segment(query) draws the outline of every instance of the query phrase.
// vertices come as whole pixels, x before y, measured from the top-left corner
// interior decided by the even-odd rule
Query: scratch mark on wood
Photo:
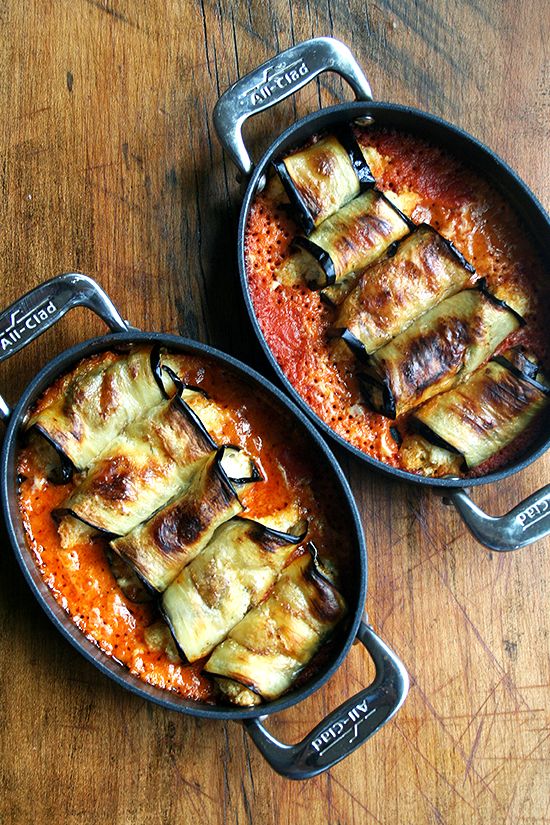
[[[173,768],[178,780],[184,788],[193,794],[197,794],[202,797],[208,799],[215,804],[218,802],[217,798],[208,793],[198,782],[187,779],[182,772],[177,761],[180,756],[174,749],[169,748],[169,757],[172,763]],[[193,801],[193,807],[196,813],[200,816],[200,810]]]
[[[242,734],[243,746],[245,754],[247,772],[249,777],[250,782],[253,793],[255,794],[256,789],[255,788],[254,777],[252,769],[250,754],[249,737],[243,726]]]
[[[500,676],[502,677],[496,682],[488,693],[486,697],[478,708],[473,714],[468,714],[469,723],[459,738],[459,742],[463,739],[477,719],[483,715],[482,712],[490,700],[495,694],[498,689],[502,684],[504,680],[504,676]],[[488,717],[495,717],[495,711],[484,714]]]
[[[463,785],[465,784],[470,772],[473,762],[474,757],[479,745],[482,731],[483,730],[484,720],[481,720],[477,730],[475,738],[467,760],[464,775]]]
[[[351,790],[347,787],[338,779],[333,774],[332,778],[335,783],[363,810],[370,816],[377,825],[384,825],[366,805],[366,804],[357,798]]]
[[[230,790],[228,770],[231,756],[227,723],[224,723],[223,727],[224,743],[224,758],[222,759],[223,781],[223,819],[224,825],[227,823],[228,806],[230,802]]]
[[[468,759],[463,748],[460,743],[460,739],[456,740],[443,723],[435,708],[421,688],[417,684],[416,692],[421,698],[424,704],[431,714],[437,723],[451,740],[457,751],[467,765]],[[473,767],[473,772],[476,778],[483,784],[485,788],[494,799],[496,804],[500,806],[500,803],[492,789],[484,783],[483,778],[476,769],[471,764],[467,771],[467,774]],[[497,689],[494,687],[493,692]],[[493,718],[492,723],[495,723]]]
[[[439,779],[471,810],[475,810],[474,806],[466,799],[449,780],[430,760],[426,755],[421,752],[417,745],[411,741],[399,723],[395,720],[394,725],[404,739],[407,746],[410,750],[418,755],[434,772]]]
[[[209,77],[212,78],[212,73],[210,61],[209,46],[207,23],[207,19],[205,7],[204,0],[200,0],[201,10],[201,14],[203,26],[203,32],[204,44],[206,56],[207,66]]]
[[[435,573],[445,586],[450,594],[452,599],[463,617],[465,623],[471,630],[489,659],[494,664],[495,668],[504,678],[504,684],[508,689],[511,694],[528,708],[528,703],[513,684],[509,675],[489,646],[483,637],[475,624],[470,618],[466,610],[453,591],[447,580],[430,560]]]
[[[86,3],[105,13],[114,19],[137,28],[136,24],[131,21],[123,14],[106,3],[99,2],[101,0],[85,0]]]
[[[246,816],[248,821],[249,825],[254,825],[252,813],[250,806],[244,783],[241,779],[241,789]]]

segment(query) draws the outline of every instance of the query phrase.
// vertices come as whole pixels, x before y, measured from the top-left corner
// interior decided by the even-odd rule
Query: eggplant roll
[[[371,189],[356,198],[319,226],[308,238],[299,236],[294,239],[295,252],[280,265],[277,276],[282,283],[302,283],[306,281],[311,288],[333,290],[339,288],[334,294],[322,292],[326,298],[339,300],[340,292],[347,290],[355,283],[355,273],[374,261],[394,242],[404,236],[409,230],[406,218],[383,194]]]
[[[358,195],[362,191],[373,186],[375,182],[367,162],[350,126],[342,125],[335,134],[325,137],[308,147],[286,157],[274,165],[297,218],[308,235],[321,223]]]
[[[87,475],[55,516],[69,514],[97,530],[118,536],[127,534],[188,485],[199,467],[217,447],[197,416],[179,395],[153,408],[147,414],[131,424],[117,436],[97,459]]]
[[[93,461],[127,425],[161,402],[166,396],[161,378],[160,353],[158,348],[144,348],[138,347],[127,353],[104,352],[84,360],[68,375],[55,384],[52,391],[48,393],[45,403],[28,419],[27,428],[34,427],[66,457],[76,469],[83,470],[89,467]]]
[[[453,246],[432,227],[423,224],[400,242],[395,253],[372,265],[363,272],[357,285],[341,304],[335,323],[335,328],[343,333],[343,338],[352,349],[360,348],[367,354],[371,354],[409,326],[414,320],[446,298],[472,285],[475,279],[475,270]]]
[[[433,398],[416,411],[412,420],[412,425],[429,445],[431,454],[435,450],[442,450],[459,457],[463,469],[473,469],[504,448],[518,436],[548,404],[550,391],[548,387],[522,376],[509,360],[503,358],[498,361],[492,360],[473,374],[468,380],[448,392]],[[449,460],[442,456],[439,461],[430,454],[427,461],[436,467],[443,457],[445,470]],[[414,454],[408,444],[406,454],[409,465],[414,462]]]
[[[151,588],[162,593],[182,569],[206,547],[217,527],[242,511],[243,507],[228,476],[236,472],[235,482],[241,484],[256,478],[254,464],[246,453],[222,446],[217,452],[211,454],[192,478],[188,487],[164,508],[154,514],[150,519],[127,534],[111,542],[111,547],[138,572],[141,579]],[[238,460],[236,456],[244,456],[244,462]]]
[[[302,521],[293,524],[289,520],[286,532],[273,529],[258,522],[242,518],[235,518],[218,528],[209,544],[178,576],[162,595],[162,609],[179,647],[190,662],[206,656],[251,609],[265,597],[298,544],[305,539],[307,524]]]
[[[465,380],[489,358],[504,339],[524,323],[515,311],[480,288],[471,288],[458,293],[446,299],[423,315],[383,347],[365,358],[366,369],[358,375],[365,400],[376,411],[392,419],[418,406],[433,396],[451,389],[458,383]]]
[[[308,545],[308,551],[296,559],[284,570],[268,598],[244,617],[231,631],[227,639],[215,648],[205,667],[206,672],[219,678],[220,691],[233,703],[246,705],[257,704],[261,699],[274,700],[289,689],[300,672],[311,660],[346,612],[344,599],[329,579],[319,562],[314,546]]]

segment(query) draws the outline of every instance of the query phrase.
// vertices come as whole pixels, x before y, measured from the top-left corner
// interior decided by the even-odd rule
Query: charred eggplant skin
[[[401,239],[391,251],[365,269],[359,277],[357,284],[340,306],[333,328],[334,335],[340,334],[345,343],[359,358],[367,357],[408,327],[420,316],[445,299],[475,284],[475,270],[447,239],[428,224],[420,224],[413,232]]]
[[[325,276],[325,282],[324,287],[332,286],[336,281],[336,271],[334,263],[330,253],[317,244],[309,238],[298,236],[294,240],[294,246],[302,249],[311,255],[316,261],[319,266],[323,271]]]
[[[473,469],[511,443],[548,404],[550,388],[535,380],[519,369],[507,358],[498,356],[474,373],[468,381],[422,405],[413,415],[412,426],[427,442],[455,454],[462,455],[464,460],[464,469]]]
[[[359,191],[361,193],[374,186],[376,182],[375,178],[365,158],[353,131],[349,123],[341,123],[335,127],[333,131],[336,137],[348,155],[352,168],[356,175],[359,185]]]
[[[290,256],[283,260],[277,271],[277,278],[282,283],[305,283],[312,289],[322,290],[322,299],[338,304],[355,284],[359,272],[383,254],[394,242],[408,233],[409,227],[401,212],[377,188],[373,187],[366,190],[324,221],[308,236],[297,234],[293,239]]]
[[[284,160],[274,161],[273,166],[280,179],[296,218],[307,235],[309,235],[315,228],[315,222],[311,212],[291,177],[285,165]]]
[[[133,347],[109,351],[78,364],[56,383],[49,395],[29,416],[26,429],[38,432],[54,446],[60,457],[64,457],[62,477],[67,477],[71,469],[81,471],[87,470],[97,457],[124,428],[168,397],[167,387],[163,379],[162,350],[160,344],[150,347]]]
[[[219,525],[241,512],[243,507],[225,472],[219,466],[225,448],[222,447],[208,457],[182,493],[146,521],[135,528],[128,534],[112,541],[111,547],[136,570],[142,580],[159,593],[164,591],[183,568],[193,560],[204,548]]]
[[[520,326],[520,316],[503,302],[490,296],[476,285],[446,299],[421,316],[404,331],[374,353],[363,357],[364,367],[358,376],[365,399],[374,410],[392,419],[422,404],[433,396],[447,391],[464,380],[490,358],[500,343]],[[357,350],[361,358],[360,346]]]
[[[186,565],[204,549],[218,526],[242,512],[243,508],[236,489],[264,480],[255,462],[238,447],[223,445],[210,455],[184,492],[127,535],[112,541],[112,547],[134,570],[146,587],[152,592],[161,593]],[[236,469],[240,476],[232,476],[224,461],[230,451],[244,455]],[[249,468],[247,475],[242,475],[244,464]]]
[[[194,411],[178,395],[156,406],[147,416],[133,423],[110,444],[66,502],[54,515],[59,516],[69,514],[107,534],[125,535],[183,489],[199,465],[217,446]]]
[[[540,368],[538,364],[534,363],[528,359],[519,359],[522,366],[518,367],[515,362],[504,354],[495,356],[492,360],[504,367],[514,375],[537,389],[546,396],[550,396],[550,386],[537,379],[540,373]]]
[[[346,205],[341,211],[336,213],[324,224],[318,230],[312,239],[297,235],[294,239],[294,246],[303,249],[313,257],[324,274],[324,283],[316,284],[310,282],[309,286],[325,289],[334,285],[338,279],[364,265],[365,258],[371,260],[384,252],[386,248],[409,230],[409,222],[391,201],[374,187],[364,192],[362,196]],[[356,216],[352,214],[365,198],[366,204]],[[371,248],[376,251],[366,254]],[[382,208],[384,216],[378,214]],[[319,245],[322,237],[324,246]],[[329,228],[329,223],[335,226]]]

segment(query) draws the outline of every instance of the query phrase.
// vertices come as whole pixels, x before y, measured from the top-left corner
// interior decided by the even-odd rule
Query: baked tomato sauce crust
[[[213,683],[201,673],[203,661],[189,665],[176,661],[164,650],[151,649],[146,642],[145,629],[159,619],[158,612],[152,604],[135,604],[123,595],[114,578],[105,555],[106,541],[100,537],[63,549],[51,514],[68,496],[76,484],[56,485],[48,481],[32,447],[27,445],[20,450],[18,459],[19,501],[28,543],[43,577],[57,600],[87,637],[147,683],[175,692],[189,699],[215,702]],[[185,382],[202,387],[226,412],[220,430],[212,434],[219,443],[229,443],[243,447],[257,460],[266,480],[253,485],[241,497],[247,516],[260,518],[295,502],[310,525],[308,538],[315,542],[321,555],[329,559],[342,575],[342,585],[345,593],[345,571],[349,562],[352,545],[349,531],[337,502],[340,494],[324,479],[316,458],[307,448],[289,415],[282,415],[266,396],[220,366],[192,356],[173,355],[171,362]],[[327,502],[331,502],[329,523]]]
[[[510,290],[528,302],[527,325],[501,345],[500,350],[519,342],[533,351],[548,371],[549,363],[545,311],[550,295],[542,262],[509,203],[485,181],[451,155],[417,137],[396,131],[366,127],[355,131],[360,144],[374,147],[378,154],[372,168],[379,187],[409,198],[414,207],[410,214],[415,223],[428,222],[454,243],[487,282],[491,291]],[[261,330],[275,358],[293,386],[319,417],[350,444],[377,459],[395,467],[401,467],[398,446],[390,432],[392,421],[367,409],[363,404],[351,357],[349,362],[336,361],[331,355],[328,331],[335,317],[335,309],[322,302],[318,293],[305,286],[280,285],[275,272],[288,253],[297,227],[284,207],[280,207],[268,196],[269,188],[254,199],[248,219],[245,242],[246,269],[252,302]],[[513,443],[468,475],[482,475],[509,464],[538,434],[543,423],[539,420]],[[406,419],[400,419],[399,428],[406,431]]]

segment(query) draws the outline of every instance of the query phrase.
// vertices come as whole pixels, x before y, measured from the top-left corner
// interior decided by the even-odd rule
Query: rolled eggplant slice
[[[111,542],[112,549],[134,568],[148,587],[162,593],[183,568],[197,556],[206,546],[219,526],[241,512],[243,507],[228,476],[237,472],[236,482],[241,483],[258,478],[255,466],[245,452],[230,448],[221,447],[217,452],[211,454],[201,466],[182,493],[148,520],[125,535]]]
[[[366,369],[358,375],[364,397],[374,410],[394,419],[465,380],[489,358],[503,341],[523,323],[519,315],[502,301],[494,299],[482,287],[462,291],[446,299],[416,320],[402,333],[371,355],[365,357]]]
[[[334,325],[352,350],[363,350],[366,355],[371,354],[404,330],[418,317],[445,299],[472,285],[475,280],[475,270],[454,247],[451,243],[430,226],[423,224],[399,243],[394,254],[374,263],[363,272],[357,285],[341,305]]]
[[[165,591],[162,600],[162,609],[179,646],[189,661],[194,661],[207,655],[251,609],[264,598],[297,546],[305,539],[307,524],[302,521],[296,523],[288,522],[287,530],[283,532],[249,519],[235,518],[217,529],[208,546],[185,568]]]
[[[226,640],[217,646],[204,667],[207,673],[220,678],[219,687],[229,701],[241,704],[257,704],[257,697],[273,701],[290,688],[300,672],[310,661],[347,612],[344,599],[329,579],[318,560],[315,548],[310,544],[307,552],[292,562],[283,572],[269,597],[233,628]]]
[[[94,460],[127,425],[161,402],[166,396],[161,376],[161,353],[158,347],[135,347],[127,353],[103,352],[82,361],[75,369],[56,384],[43,403],[33,413],[26,424],[26,428],[35,428],[79,471],[89,467]]]
[[[68,514],[98,530],[116,536],[126,535],[188,485],[200,466],[217,447],[197,416],[180,396],[176,396],[154,408],[145,416],[129,425],[121,434],[117,436],[97,459],[87,475],[56,514],[57,519]]]
[[[305,232],[308,236],[316,227],[367,188],[374,186],[375,181],[364,156],[350,126],[344,123],[335,134],[323,138],[305,149],[292,154],[275,163],[274,165],[295,214]]]
[[[437,448],[442,448],[461,457],[466,469],[473,469],[500,451],[522,433],[538,414],[547,407],[550,399],[550,388],[541,383],[537,386],[532,379],[523,377],[510,361],[503,358],[498,361],[491,361],[474,373],[468,381],[443,394],[433,398],[416,411],[411,422],[424,439]]]
[[[308,238],[299,236],[294,239],[295,252],[281,264],[276,277],[283,283],[307,283],[312,289],[337,288],[333,296],[338,300],[343,297],[343,293],[355,283],[355,276],[350,276],[374,261],[394,242],[404,236],[409,230],[407,219],[381,192],[371,189],[353,200],[321,224]],[[324,296],[332,301],[332,293],[323,291]]]

